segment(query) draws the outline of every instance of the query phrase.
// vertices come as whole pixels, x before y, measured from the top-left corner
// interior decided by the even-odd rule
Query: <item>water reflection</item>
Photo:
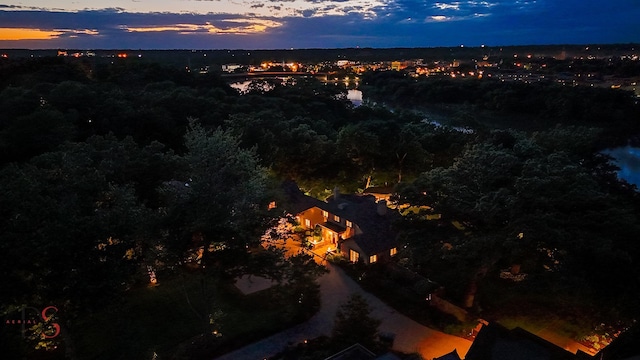
[[[256,78],[251,80],[247,80],[231,83],[229,83],[230,87],[231,87],[237,90],[242,94],[248,93],[249,87],[252,83],[259,84],[258,86],[261,87],[261,90],[266,91],[273,89],[276,83],[280,83],[284,84],[291,78],[285,77],[271,77],[267,78]]]
[[[609,149],[602,152],[613,157],[615,163],[620,169],[618,172],[618,177],[625,180],[629,183],[634,184],[640,188],[640,148],[630,146],[626,146],[613,149]]]
[[[355,107],[360,106],[362,103],[362,93],[360,90],[354,89],[349,89],[347,93],[347,99],[350,100]]]
[[[359,89],[352,88],[347,91],[347,99],[356,107],[361,105],[363,101],[362,93]],[[263,80],[266,78],[256,78],[258,79],[240,81],[228,84],[233,88],[237,90],[242,94],[246,94],[249,89],[251,83],[256,80]],[[262,90],[267,91],[273,88],[273,84],[268,82],[261,83]],[[281,80],[284,85],[288,78],[284,77],[277,77],[273,79]],[[358,85],[357,81],[353,83],[347,83],[347,88]],[[338,82],[334,82],[334,84],[338,85]]]

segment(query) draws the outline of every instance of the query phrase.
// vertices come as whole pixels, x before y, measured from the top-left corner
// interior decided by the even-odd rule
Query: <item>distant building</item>
[[[223,72],[233,73],[234,72],[238,69],[242,68],[242,65],[236,64],[224,64],[220,66]]]

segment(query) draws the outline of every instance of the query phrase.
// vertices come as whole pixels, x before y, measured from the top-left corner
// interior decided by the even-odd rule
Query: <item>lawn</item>
[[[282,298],[283,289],[276,287],[245,296],[229,282],[225,282],[199,274],[182,274],[172,279],[162,280],[159,286],[133,289],[127,295],[123,303],[78,320],[72,329],[74,350],[78,358],[87,359],[151,359],[155,351],[163,359],[188,351],[210,358],[291,326],[291,314],[296,311],[295,305]],[[208,314],[222,311],[216,328],[223,336],[203,338],[201,334],[212,333]]]

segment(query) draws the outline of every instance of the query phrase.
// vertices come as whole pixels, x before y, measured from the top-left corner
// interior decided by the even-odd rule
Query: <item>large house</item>
[[[311,237],[312,246],[326,246],[332,247],[353,262],[361,262],[369,264],[387,260],[396,255],[398,249],[397,237],[391,228],[391,219],[397,213],[388,211],[385,200],[376,201],[375,196],[367,195],[341,194],[336,190],[325,202],[306,195],[292,182],[287,182],[285,186],[285,192],[289,201],[290,212],[294,214],[299,226],[316,235]]]

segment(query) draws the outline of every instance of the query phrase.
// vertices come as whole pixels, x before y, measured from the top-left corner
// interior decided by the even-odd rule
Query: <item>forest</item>
[[[631,95],[618,90],[469,80],[414,79],[401,72],[374,72],[364,75],[362,89],[368,105],[356,107],[347,99],[345,87],[308,78],[254,81],[242,95],[215,73],[201,74],[155,63],[118,59],[112,63],[51,57],[0,61],[0,266],[0,313],[6,318],[27,306],[40,307],[56,304],[61,338],[44,341],[37,337],[20,342],[20,331],[4,331],[0,343],[9,353],[34,354],[59,345],[70,358],[125,358],[130,353],[149,355],[147,350],[129,339],[140,334],[123,332],[114,342],[124,345],[114,350],[90,349],[89,344],[114,344],[86,336],[92,318],[126,329],[129,320],[117,313],[119,307],[144,312],[144,305],[134,303],[153,276],[168,284],[158,290],[178,289],[176,297],[194,296],[197,329],[178,334],[186,340],[226,322],[214,314],[240,312],[231,305],[219,310],[213,304],[238,301],[218,289],[238,275],[258,273],[289,282],[270,299],[285,304],[285,315],[272,308],[275,319],[305,319],[318,300],[314,279],[323,272],[306,256],[285,260],[278,250],[261,247],[261,235],[284,214],[267,208],[270,202],[281,197],[279,183],[293,178],[306,192],[321,198],[337,185],[345,192],[361,192],[367,184],[395,186],[394,203],[429,207],[428,212],[442,214],[440,221],[426,220],[423,213],[405,215],[395,226],[404,246],[399,257],[403,266],[445,285],[448,297],[486,318],[502,318],[506,314],[540,316],[552,312],[577,324],[576,336],[600,323],[625,326],[638,319],[637,299],[640,294],[640,243],[640,197],[635,186],[618,179],[610,158],[599,152],[605,148],[620,145],[640,134],[640,108]],[[158,337],[148,342],[178,359],[183,348]],[[503,282],[497,274],[506,267],[527,275],[526,282]],[[465,126],[469,131],[424,120],[429,111],[442,111],[454,126]],[[188,270],[187,255],[200,247],[207,249],[195,270]],[[237,340],[221,341],[219,349],[203,349],[210,354],[232,348]],[[165,307],[162,314],[170,318],[173,309]],[[308,293],[302,306],[297,294]],[[486,119],[500,119],[500,126]]]

